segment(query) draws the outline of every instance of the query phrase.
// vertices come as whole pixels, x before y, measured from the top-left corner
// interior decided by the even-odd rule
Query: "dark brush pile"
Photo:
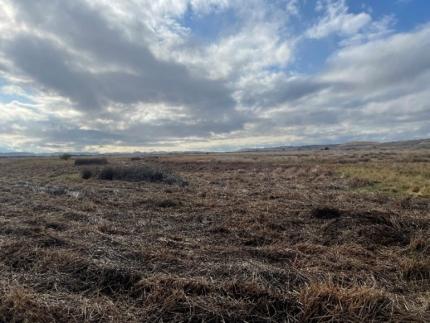
[[[113,181],[115,180],[133,182],[155,182],[170,184],[177,184],[185,187],[188,183],[180,177],[164,169],[146,165],[141,165],[137,166],[108,166],[101,169],[83,169],[80,176],[84,179],[88,179],[94,176],[95,177],[101,180],[106,180]]]
[[[79,158],[74,161],[75,166],[92,165],[104,165],[108,164],[108,160],[105,158]]]

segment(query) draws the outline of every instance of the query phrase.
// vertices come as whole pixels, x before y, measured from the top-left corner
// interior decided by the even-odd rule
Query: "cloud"
[[[366,91],[382,87],[393,86],[399,83],[410,83],[419,79],[421,75],[427,73],[430,67],[430,56],[425,54],[430,48],[430,26],[428,25],[410,33],[403,33],[397,34],[385,39],[376,41],[361,45],[343,49],[334,55],[330,60],[330,71],[323,77],[328,80],[333,80],[345,82],[348,81],[360,86]]]
[[[349,12],[345,0],[319,0],[316,6],[317,10],[325,13],[318,23],[311,27],[307,32],[308,37],[317,39],[325,37],[333,33],[343,35],[352,35],[358,32],[370,23],[372,19],[368,13],[362,12],[355,14]]]
[[[122,32],[111,27],[99,12],[83,3],[55,1],[39,2],[15,1],[19,8],[19,17],[42,33],[51,34],[62,42],[28,33],[18,35],[5,44],[5,54],[12,59],[15,67],[40,84],[77,103],[78,108],[89,110],[97,110],[107,106],[111,102],[128,104],[139,102],[166,102],[173,105],[183,105],[190,108],[191,113],[198,112],[214,118],[214,108],[217,114],[233,109],[234,105],[230,91],[220,82],[206,79],[190,73],[183,65],[159,60],[145,46],[128,40]],[[112,71],[103,71],[104,66],[112,66]],[[91,69],[87,68],[87,63],[92,64]]]
[[[352,12],[345,1],[318,1],[315,14],[316,22],[311,25],[294,25],[304,17],[302,1],[291,1],[188,0],[142,1],[127,0],[115,2],[105,0],[49,1],[4,0],[0,6],[0,98],[13,98],[0,100],[0,140],[7,149],[43,151],[69,150],[108,151],[155,149],[175,150],[198,149],[235,149],[240,147],[275,144],[332,142],[355,139],[394,139],[406,137],[430,136],[429,120],[430,48],[430,25],[425,25],[405,33],[394,32],[396,18],[389,14],[375,20],[370,11]],[[337,35],[337,44],[318,73],[310,74],[295,72],[292,66],[300,55],[301,42],[321,41],[331,35]],[[223,27],[203,40],[195,35],[204,35],[205,21],[222,17]],[[187,23],[187,17],[194,17],[201,25],[194,26]]]
[[[300,124],[302,134],[306,132],[306,127],[314,127],[323,136],[335,129],[339,134],[348,133],[359,138],[401,138],[401,134],[409,133],[410,136],[429,136],[426,120],[430,118],[429,94],[428,87],[430,79],[430,59],[426,54],[430,49],[430,26],[427,25],[412,32],[394,35],[384,39],[341,49],[331,56],[324,71],[307,79],[296,78],[284,83],[277,82],[268,97],[279,100],[268,103],[275,107],[266,112],[268,120],[273,120],[271,127],[293,127]]]

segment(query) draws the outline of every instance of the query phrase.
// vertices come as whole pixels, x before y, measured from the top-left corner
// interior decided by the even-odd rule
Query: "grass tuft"
[[[303,313],[302,322],[374,322],[378,321],[383,322],[389,321],[393,316],[393,312],[399,311],[401,315],[410,316],[405,313],[401,313],[400,309],[396,308],[396,304],[383,292],[367,287],[359,287],[347,288],[338,286],[332,283],[315,283],[302,290],[299,297],[300,301],[303,306]]]
[[[401,267],[403,278],[407,280],[420,281],[430,281],[430,261],[427,257],[427,259],[407,259],[401,263]]]

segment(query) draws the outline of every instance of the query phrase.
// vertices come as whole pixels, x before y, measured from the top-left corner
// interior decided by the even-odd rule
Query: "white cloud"
[[[223,39],[218,43],[209,46],[205,51],[201,59],[206,61],[206,67],[212,66],[216,68],[213,71],[217,77],[227,78],[231,77],[236,78],[244,75],[251,75],[271,66],[286,67],[291,58],[292,46],[288,41],[281,40],[273,26],[261,24],[256,25],[238,33]]]
[[[381,39],[361,45],[343,49],[333,56],[330,60],[330,71],[324,75],[324,79],[333,82],[346,82],[356,84],[360,84],[365,90],[369,90],[384,86],[389,82],[390,85],[401,82],[409,84],[417,79],[419,75],[428,71],[430,67],[430,57],[428,53],[430,50],[430,24],[411,33],[403,33],[394,35],[385,39]]]
[[[358,32],[366,26],[371,23],[372,19],[368,13],[363,12],[356,14],[348,12],[348,8],[344,0],[318,0],[316,7],[317,9],[324,12],[324,14],[317,24],[311,27],[307,32],[307,37],[317,39],[322,38],[334,33],[344,36],[352,35]]]
[[[301,16],[302,3],[295,0],[277,2],[226,0],[167,0],[163,1],[131,0],[116,2],[104,0],[66,2],[58,0],[30,2],[23,0],[3,0],[0,6],[0,77],[7,81],[0,88],[0,95],[21,97],[23,102],[0,103],[0,140],[13,149],[52,150],[62,149],[115,151],[151,149],[175,150],[188,149],[220,149],[279,144],[372,139],[430,136],[429,86],[430,82],[430,26],[397,35],[393,29],[395,18],[386,16],[378,20],[373,19],[370,12],[351,13],[344,1],[319,1],[317,7],[322,17],[303,35],[293,33],[290,23]],[[311,75],[293,74],[288,70],[299,54],[297,44],[305,40],[320,39],[333,34],[340,36],[339,47],[330,57],[322,72]],[[227,27],[211,38],[201,41],[194,37],[195,31],[184,22],[184,15],[191,11],[199,20],[214,19],[220,14],[233,12]]]

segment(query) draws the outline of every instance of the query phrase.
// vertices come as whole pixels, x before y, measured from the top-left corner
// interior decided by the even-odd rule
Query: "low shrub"
[[[93,175],[93,171],[89,169],[83,169],[81,172],[81,178],[86,179],[88,179],[92,177]]]
[[[75,166],[88,165],[103,165],[108,164],[108,162],[106,158],[80,158],[75,160]]]
[[[134,182],[144,181],[151,182],[163,182],[168,184],[172,184],[187,185],[187,182],[181,178],[165,170],[145,165],[143,166],[128,166],[106,167],[100,170],[98,174],[98,178],[102,180],[118,180]]]
[[[113,180],[114,178],[114,172],[115,172],[113,167],[106,167],[99,172],[98,177],[99,179],[106,180]]]
[[[155,201],[152,202],[154,206],[162,208],[171,208],[179,206],[181,203],[178,201],[170,199],[164,199]]]
[[[65,160],[69,160],[72,156],[70,154],[66,153],[62,154],[59,156],[60,159]]]
[[[330,219],[339,218],[341,215],[341,211],[335,208],[327,207],[320,207],[313,209],[311,213],[312,217],[313,217],[320,219]]]

